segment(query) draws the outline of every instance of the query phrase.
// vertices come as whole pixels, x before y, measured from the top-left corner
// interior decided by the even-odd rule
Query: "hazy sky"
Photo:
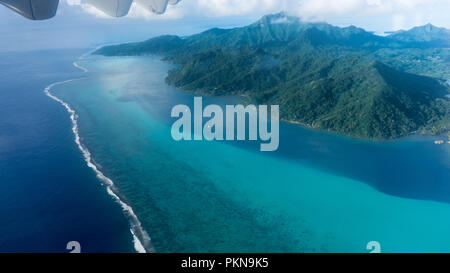
[[[83,0],[60,0],[60,5],[57,16],[51,20],[41,21],[29,21],[0,5],[0,51],[10,51],[40,49],[90,47],[106,43],[142,40],[159,34],[172,34],[185,35],[195,33],[213,27],[231,27],[249,24],[265,14],[282,11],[286,11],[292,15],[299,16],[305,21],[324,21],[340,26],[355,25],[379,33],[391,30],[407,29],[419,25],[430,23],[438,26],[450,28],[450,0],[183,0],[175,6],[169,6],[165,15],[154,15],[134,5],[128,16],[123,18],[109,18],[90,6],[83,4]]]

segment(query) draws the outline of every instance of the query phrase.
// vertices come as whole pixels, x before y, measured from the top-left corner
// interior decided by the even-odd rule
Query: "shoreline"
[[[145,205],[146,207],[148,203],[146,202],[141,202],[141,203],[138,201],[136,204],[135,202],[136,206],[135,208],[139,213],[141,208],[145,208]],[[379,192],[386,194],[387,193],[379,190],[374,187],[372,187],[370,188],[374,188]],[[72,101],[70,96],[67,97],[68,101]],[[145,218],[143,218],[141,219],[145,222],[142,223],[147,223]],[[165,237],[158,236],[157,240]],[[398,197],[398,195],[392,194],[389,196],[394,196]],[[75,92],[76,92],[76,89],[74,88],[70,88]],[[78,86],[78,82],[75,82],[74,85]],[[105,168],[105,174],[108,174],[107,170]],[[130,178],[130,182],[132,182],[134,180],[136,180],[136,178],[132,180]],[[86,65],[93,65],[90,63],[86,63]],[[133,192],[132,191],[130,197],[134,196],[133,195]],[[115,125],[113,124],[111,126],[113,129]],[[94,73],[98,72],[98,70],[95,70]],[[162,248],[161,246],[161,250],[164,250],[163,246]],[[236,172],[236,174],[239,174],[239,172]],[[133,115],[129,117],[134,117]],[[159,174],[157,174],[155,175],[159,176]],[[188,245],[185,247],[189,247],[189,245]],[[87,67],[91,67],[93,66],[89,66]],[[61,95],[64,93],[60,93]],[[128,197],[128,193],[127,191],[127,195]],[[81,64],[83,64],[82,61]],[[296,131],[295,131],[293,132],[298,132]],[[110,144],[115,144],[113,143],[112,143]],[[265,179],[264,176],[263,179]],[[139,188],[136,189],[139,190]],[[146,200],[144,199],[143,199],[141,200]],[[174,220],[177,221],[177,219]],[[82,86],[78,87],[79,88]],[[138,199],[137,199],[136,200],[140,200]],[[71,83],[70,85],[72,85]],[[67,84],[66,86],[68,86]],[[101,90],[100,88],[99,90]],[[294,127],[296,127],[295,125]],[[270,178],[269,176],[268,178]],[[55,92],[56,94],[56,91]],[[113,146],[114,148],[114,145]]]
[[[314,128],[306,124],[297,121],[282,119],[279,121],[287,123],[300,126],[306,129],[327,133],[338,136],[351,139],[363,141],[371,143],[387,143],[405,140],[410,137],[416,136],[420,136],[429,137],[434,139],[441,138],[447,138],[448,131],[445,130],[437,134],[433,135],[431,134],[421,133],[417,131],[410,132],[409,134],[395,138],[387,139],[370,139],[354,136],[350,136],[331,131],[323,129],[318,128]]]
[[[304,128],[312,130],[331,134],[342,137],[369,142],[376,143],[385,143],[399,141],[403,140],[409,137],[417,135],[426,136],[434,138],[440,138],[442,137],[448,141],[450,141],[450,130],[445,129],[438,132],[434,134],[431,133],[421,132],[418,130],[413,131],[401,136],[388,138],[367,138],[356,136],[352,136],[341,133],[338,132],[320,128],[315,128],[307,124],[297,121],[293,120],[281,119],[280,117],[280,122],[284,122],[290,124],[298,125]],[[173,85],[167,82],[167,78],[168,74],[166,73],[165,81],[167,85],[180,91],[184,93],[196,96],[196,95],[208,97],[215,97],[230,96],[240,98],[240,101],[236,103],[246,104],[246,100],[251,101],[251,98],[246,94],[234,94],[216,95],[206,94],[200,90],[190,91]],[[161,58],[160,61],[173,65],[170,61],[164,60],[163,56],[158,55],[154,54],[134,55],[128,55],[120,56],[112,55],[112,56],[100,54],[94,54],[95,51],[91,54],[105,57],[131,57],[152,56],[156,57]],[[450,86],[450,79],[447,79],[447,82]],[[446,95],[450,97],[450,94]]]
[[[137,253],[154,253],[155,251],[151,242],[151,238],[145,230],[131,206],[119,197],[119,191],[112,180],[106,176],[100,171],[98,166],[93,162],[91,153],[82,143],[78,128],[78,116],[73,108],[71,108],[69,104],[50,92],[53,87],[81,79],[83,78],[78,78],[55,82],[49,85],[44,89],[44,93],[50,98],[61,104],[67,111],[69,113],[72,126],[72,131],[74,135],[74,141],[81,152],[88,167],[92,169],[96,174],[97,177],[105,188],[107,192],[121,207],[130,225],[130,232],[133,238],[133,245]],[[73,61],[73,66],[83,71],[84,74],[89,70],[78,64],[77,61]],[[88,52],[79,57],[79,60],[82,59],[93,51]]]
[[[87,148],[81,143],[78,131],[78,127],[73,127],[72,129],[75,135],[76,143],[84,156],[86,150],[89,156],[90,157],[85,156],[85,160],[89,167],[97,173],[97,177],[106,188],[109,195],[111,195],[122,207],[126,216],[130,222],[130,231],[133,237],[133,241],[136,252],[156,252],[151,244],[151,239],[141,225],[132,208],[124,201],[120,197],[120,191],[115,186],[112,180],[104,175],[95,164],[91,157],[91,155]],[[67,103],[50,93],[50,90],[56,85],[62,84],[73,81],[78,79],[74,79],[55,83],[48,87],[48,92],[47,96],[62,104],[67,110],[71,116],[73,126],[77,126],[77,117],[76,113]],[[332,132],[311,127],[296,121],[282,120],[279,121],[302,126],[307,129],[324,132],[335,135],[351,139],[355,139],[373,143],[380,142],[389,142],[399,140],[400,138],[390,140],[380,141],[369,140],[361,138],[345,136],[346,135],[340,135]],[[73,65],[84,72],[84,73],[89,71],[82,66],[81,66],[75,61]],[[146,237],[148,237],[148,244],[145,248]],[[88,53],[82,55],[79,59],[83,59]],[[133,216],[137,222],[137,224],[132,220]],[[179,91],[183,92],[183,90],[176,88]],[[77,141],[78,138],[79,144]],[[404,136],[403,138],[408,136]]]

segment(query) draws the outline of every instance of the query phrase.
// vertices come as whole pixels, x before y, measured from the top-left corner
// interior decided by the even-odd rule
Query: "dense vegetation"
[[[450,35],[448,30],[428,25],[407,31],[397,32],[387,37],[378,36],[355,27],[340,28],[324,23],[305,23],[281,13],[267,16],[247,27],[228,29],[212,29],[199,34],[183,38],[175,36],[160,36],[144,42],[103,47],[94,53],[109,56],[156,54],[175,64],[178,68],[170,70],[166,79],[169,84],[195,94],[210,95],[224,95],[229,94],[242,95],[249,102],[264,104],[279,104],[283,119],[351,136],[373,139],[388,139],[403,136],[414,132],[439,133],[450,129],[450,100],[444,96],[450,91],[448,86],[444,84],[446,78],[450,78],[450,53],[449,47]]]

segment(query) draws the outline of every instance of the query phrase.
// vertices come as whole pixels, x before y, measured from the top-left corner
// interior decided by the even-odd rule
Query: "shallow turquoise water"
[[[450,251],[450,214],[448,176],[450,172],[449,145],[434,145],[429,137],[413,137],[401,141],[385,143],[372,143],[309,130],[297,126],[285,124],[281,126],[280,150],[275,153],[261,153],[256,143],[232,143],[199,141],[175,142],[170,135],[170,108],[178,103],[191,104],[193,97],[164,85],[164,78],[169,65],[152,57],[130,58],[92,58],[78,62],[89,70],[85,78],[55,87],[52,92],[70,104],[78,114],[82,141],[91,151],[98,167],[118,185],[122,197],[131,205],[152,239],[153,245],[158,252],[188,252],[192,251],[237,252],[366,252],[367,241],[379,241],[383,252]],[[204,104],[230,102],[234,98],[204,98]]]

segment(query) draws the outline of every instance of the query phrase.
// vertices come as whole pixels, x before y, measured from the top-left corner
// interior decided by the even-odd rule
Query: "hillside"
[[[443,28],[437,27],[431,24],[427,24],[427,25],[416,27],[406,31],[398,31],[389,35],[389,38],[416,44],[416,46],[427,46],[447,48],[450,47],[450,30]]]
[[[249,26],[231,29],[213,29],[184,38],[173,36],[162,36],[143,42],[101,48],[95,54],[114,56],[156,54],[180,67],[169,71],[166,81],[171,85],[192,93],[206,95],[223,95],[228,94],[243,95],[248,101],[263,104],[279,104],[282,118],[286,120],[298,122],[308,126],[350,136],[372,139],[390,139],[416,132],[439,133],[450,129],[450,101],[445,96],[450,90],[444,83],[444,78],[450,78],[449,55],[448,49],[433,46],[434,42],[424,47],[424,42],[435,41],[429,37],[421,39],[419,33],[412,40],[396,33],[384,38],[356,27],[339,28],[325,23],[306,23],[282,13],[265,16]]]

